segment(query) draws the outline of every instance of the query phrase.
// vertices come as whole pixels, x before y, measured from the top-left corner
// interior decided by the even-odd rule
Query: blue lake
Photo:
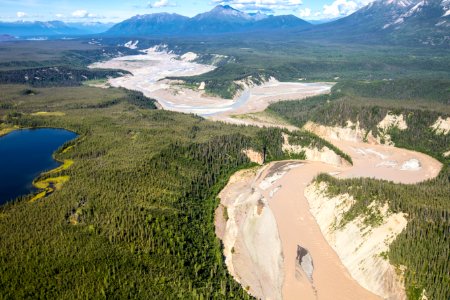
[[[66,130],[45,128],[43,129],[18,130],[0,138],[0,205],[14,199],[19,196],[28,194],[33,191],[32,181],[42,172],[53,169],[61,164],[52,158],[52,154],[61,146],[65,143],[75,138],[76,134]]]

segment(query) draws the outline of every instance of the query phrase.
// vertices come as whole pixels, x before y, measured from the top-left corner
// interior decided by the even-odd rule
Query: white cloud
[[[351,11],[355,11],[357,7],[358,6],[356,2],[352,1],[342,0],[335,0],[332,4],[328,5],[324,5],[323,14],[327,16],[336,17],[349,14]]]
[[[66,17],[62,14],[58,14],[60,13],[54,15],[56,16],[54,17],[58,18],[62,18]]]
[[[305,18],[310,17],[312,12],[310,8],[304,8],[306,9],[301,9],[299,12],[299,14],[300,18]]]
[[[242,11],[255,11],[272,12],[284,10],[296,11],[299,17],[304,18],[308,18],[312,17],[316,19],[329,19],[347,16],[352,13],[375,0],[332,0],[330,4],[324,5],[322,11],[313,11],[309,8],[302,8],[303,0],[212,0],[213,4],[230,5],[235,8]]]
[[[237,9],[246,11],[250,10],[254,11],[259,10],[263,11],[286,10],[296,10],[303,4],[302,0],[213,0],[213,3],[217,4],[226,5],[230,5]]]
[[[374,1],[372,0],[336,0],[329,5],[323,5],[323,11],[321,14],[322,17],[327,18],[334,18],[346,16],[354,12],[368,4]]]
[[[150,3],[147,5],[151,8],[159,8],[172,6],[176,6],[176,4],[172,3],[168,0],[159,0],[153,3]]]
[[[18,18],[24,18],[28,16],[28,14],[24,12],[17,12],[16,14]]]
[[[77,10],[73,12],[72,11],[72,16],[76,18],[84,18],[88,17],[89,13],[85,10]]]
[[[77,18],[96,18],[100,17],[98,15],[93,13],[89,13],[88,11],[84,10],[77,10],[73,12],[72,13],[72,17]]]

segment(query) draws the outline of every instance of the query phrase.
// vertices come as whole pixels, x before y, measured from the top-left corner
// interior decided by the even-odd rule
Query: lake
[[[52,158],[52,154],[61,146],[65,143],[73,139],[78,135],[68,130],[44,128],[42,129],[27,129],[14,131],[0,138],[0,205],[14,199],[19,196],[28,194],[36,189],[32,186],[32,181],[41,173],[58,167],[61,164]]]

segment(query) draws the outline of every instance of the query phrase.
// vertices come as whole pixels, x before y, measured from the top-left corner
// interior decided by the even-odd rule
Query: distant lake
[[[0,205],[14,199],[19,196],[28,194],[33,191],[32,181],[42,172],[53,169],[61,164],[52,158],[52,154],[61,146],[65,143],[75,138],[76,134],[66,130],[45,128],[43,129],[34,129],[18,130],[10,133],[0,138]]]

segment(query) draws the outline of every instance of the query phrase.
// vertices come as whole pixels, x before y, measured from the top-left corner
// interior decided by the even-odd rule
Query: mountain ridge
[[[95,22],[91,23],[65,23],[60,21],[0,23],[0,34],[23,37],[42,36],[60,36],[64,35],[75,36],[94,34],[99,34],[106,37],[189,37],[223,35],[232,34],[244,39],[247,34],[251,34],[256,38],[275,38],[280,37],[292,39],[306,39],[350,43],[415,45],[450,46],[450,0],[376,0],[348,16],[329,22],[314,25],[294,15],[268,15],[260,12],[248,13],[240,11],[228,5],[217,5],[212,10],[189,17],[174,13],[160,13],[137,15],[114,25]]]
[[[114,24],[110,23],[90,22],[65,22],[57,20],[51,21],[27,21],[5,22],[0,22],[0,34],[9,35],[19,37],[46,36],[73,35],[84,35],[102,33],[109,29]]]
[[[137,35],[141,34],[152,35],[164,34],[173,35],[213,35],[217,34],[245,32],[264,30],[277,30],[285,28],[305,28],[313,25],[293,15],[275,16],[266,15],[259,12],[250,14],[237,10],[228,5],[218,5],[208,12],[198,14],[191,18],[178,15],[175,26],[170,26],[158,20],[161,14],[155,14],[143,15],[139,20],[133,17],[122,22],[116,25],[106,32],[106,35],[117,35],[121,36],[128,35]],[[149,22],[145,23],[140,20],[147,19]]]
[[[302,33],[307,37],[319,39],[325,39],[336,41],[345,41],[352,42],[359,41],[373,43],[373,42],[412,45],[422,44],[427,45],[450,45],[450,0],[379,0],[371,3],[350,15],[332,22],[318,25]]]

